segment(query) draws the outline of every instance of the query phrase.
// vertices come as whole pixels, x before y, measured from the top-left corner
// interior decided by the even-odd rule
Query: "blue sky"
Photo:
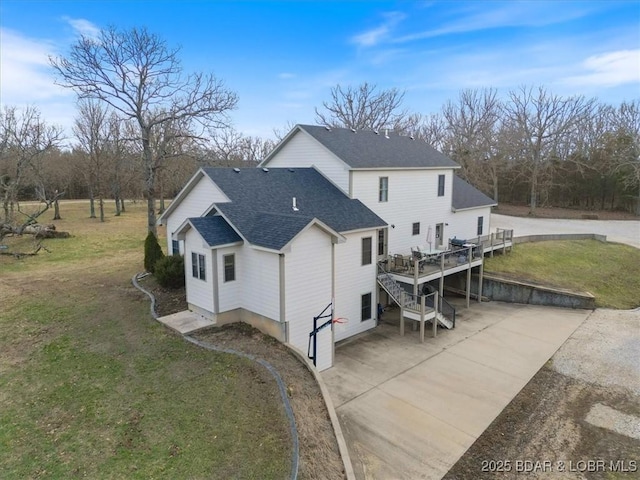
[[[367,80],[381,89],[394,87],[405,92],[405,108],[424,114],[437,112],[448,99],[455,100],[460,89],[494,87],[502,95],[523,85],[543,85],[558,95],[581,94],[614,104],[640,97],[640,1],[370,1],[366,2],[308,1],[179,1],[145,0],[107,1],[1,0],[0,5],[0,102],[4,105],[37,105],[47,121],[69,127],[75,114],[75,96],[55,85],[46,56],[64,54],[81,33],[89,34],[111,25],[121,28],[144,26],[163,37],[170,46],[181,46],[181,58],[186,71],[213,72],[239,95],[239,107],[231,114],[236,128],[249,135],[271,136],[274,128],[283,129],[287,123],[314,123],[314,108],[329,97],[330,88],[338,84],[355,86]]]

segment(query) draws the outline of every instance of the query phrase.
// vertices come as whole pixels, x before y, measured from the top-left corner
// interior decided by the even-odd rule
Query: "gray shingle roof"
[[[452,198],[452,206],[454,210],[478,207],[498,205],[495,201],[458,176],[454,175],[453,179]]]
[[[216,204],[216,209],[252,244],[278,250],[284,246],[315,218],[319,220],[337,232],[344,232],[366,228],[378,228],[387,224],[358,200],[351,199],[315,169],[311,168],[272,168],[267,172],[257,168],[242,168],[237,172],[231,168],[204,168],[203,170],[227,196],[232,202]],[[292,197],[296,197],[298,212],[292,209]]]
[[[305,131],[331,151],[338,157],[352,168],[453,168],[459,168],[458,164],[433,148],[424,141],[389,132],[387,137],[384,130],[377,134],[371,130],[360,130],[354,131],[344,128],[332,128],[328,130],[324,126],[298,125],[301,129]]]
[[[233,243],[242,241],[242,239],[222,217],[218,216],[210,216],[208,217],[201,217],[189,218],[189,221],[207,243],[211,247]]]

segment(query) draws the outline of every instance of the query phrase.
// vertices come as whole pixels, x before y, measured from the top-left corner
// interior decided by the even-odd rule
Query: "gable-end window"
[[[388,200],[388,177],[380,177],[379,180],[379,202],[387,202]]]
[[[412,224],[412,234],[415,235],[419,235],[420,233],[420,222],[416,222]]]
[[[361,296],[361,321],[371,320],[372,316],[372,294],[368,293]]]
[[[445,176],[444,174],[440,174],[439,176],[438,174],[438,196],[444,196],[445,194]]]
[[[362,239],[362,265],[368,265],[372,263],[372,237],[366,237]]]
[[[177,240],[172,240],[172,255],[178,255],[180,254],[179,245],[179,241]]]
[[[479,216],[478,218],[477,225],[477,235],[480,236],[483,234],[483,216]]]
[[[224,268],[224,282],[229,282],[235,280],[235,254],[229,254],[223,256]]]
[[[194,252],[191,253],[192,269],[192,276],[201,280],[206,281],[206,269],[205,256]]]

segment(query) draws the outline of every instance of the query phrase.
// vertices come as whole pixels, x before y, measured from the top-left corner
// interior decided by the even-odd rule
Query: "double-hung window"
[[[387,202],[388,200],[388,177],[379,177],[379,202]]]
[[[420,222],[416,222],[412,224],[412,235],[419,235],[420,233]]]
[[[235,280],[235,255],[233,254],[223,255],[224,269],[224,282],[229,282]]]
[[[361,296],[361,321],[371,320],[372,316],[372,294],[368,293]]]
[[[206,260],[204,255],[193,252],[191,253],[192,271],[192,276],[201,280],[206,281]]]
[[[372,262],[372,237],[366,237],[362,239],[362,265],[370,265]]]
[[[445,195],[445,176],[444,174],[440,174],[439,176],[438,174],[438,196],[440,197]]]
[[[477,222],[477,235],[480,236],[483,234],[483,216],[479,216]]]

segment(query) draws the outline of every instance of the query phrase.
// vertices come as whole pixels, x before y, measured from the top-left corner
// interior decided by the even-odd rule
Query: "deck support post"
[[[434,293],[434,308],[435,316],[432,323],[432,328],[433,337],[434,339],[437,335],[437,317],[438,313],[440,310],[439,301],[439,297],[438,295]]]
[[[483,268],[483,263],[481,263],[479,269],[478,292],[478,302],[481,303],[482,299],[483,278],[483,272],[484,266]]]
[[[468,254],[467,252],[468,258],[467,278],[466,283],[466,307],[469,308],[470,306],[470,296],[471,274],[471,263],[472,251],[472,247],[468,247]]]
[[[439,290],[440,296],[443,296],[444,286],[444,266],[445,258],[444,260],[445,255],[443,253],[441,256],[440,254],[441,266],[441,272],[439,286]]]
[[[414,284],[413,293],[416,297],[418,294],[418,289],[419,269],[419,260],[416,258],[414,258]]]
[[[495,234],[493,233],[491,233],[490,238],[490,242],[491,248],[490,257],[493,258],[494,254],[494,250],[493,245],[494,247],[494,242]]]
[[[421,294],[420,299],[420,312],[421,310],[420,317],[420,339],[421,343],[424,343],[425,321],[425,296]]]
[[[399,299],[401,303],[400,308],[400,336],[404,336],[405,319],[404,316],[404,306],[403,308],[404,302],[404,292],[401,292],[400,299]]]

